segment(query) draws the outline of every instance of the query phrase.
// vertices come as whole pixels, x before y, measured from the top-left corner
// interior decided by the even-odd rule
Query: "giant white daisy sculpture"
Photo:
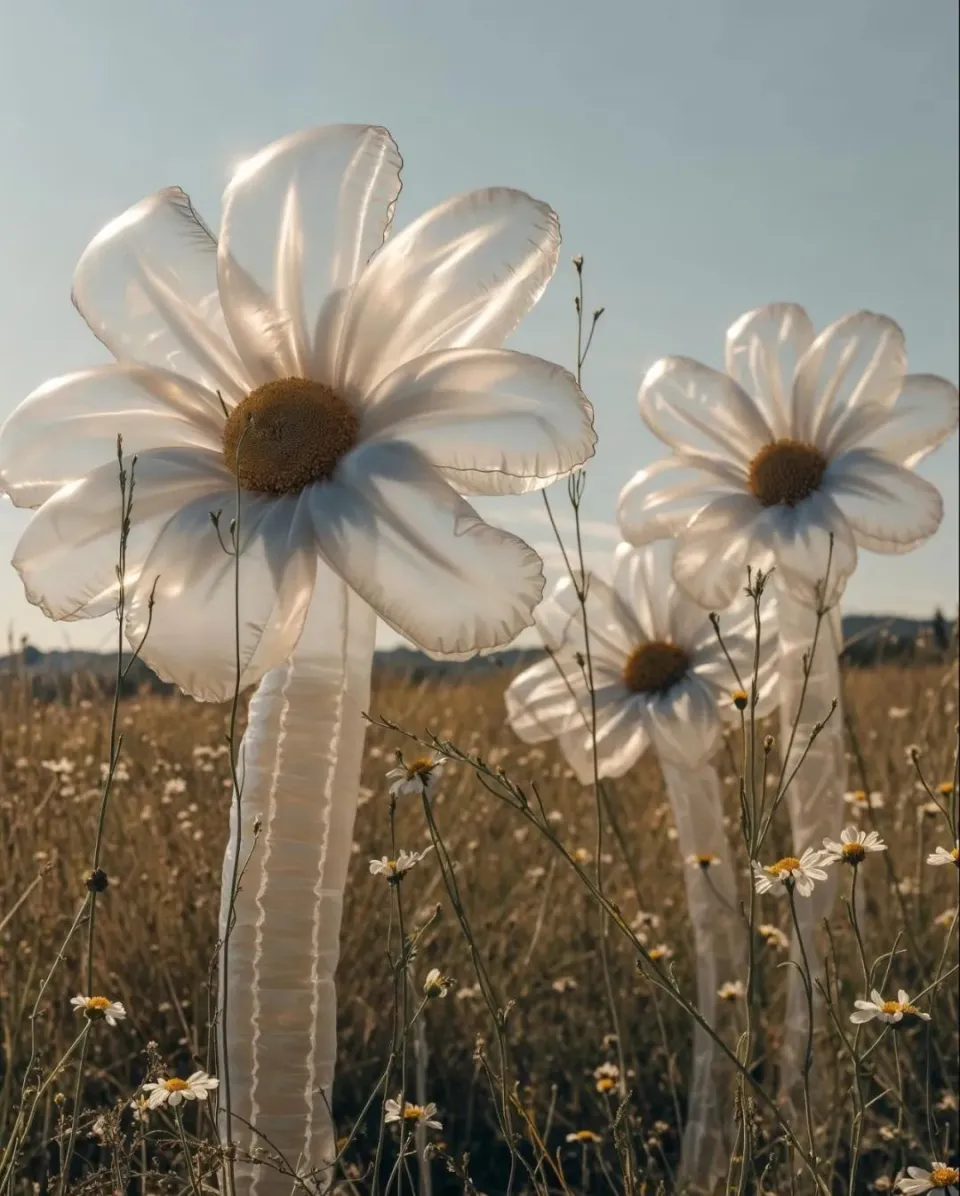
[[[664,542],[637,549],[621,543],[614,554],[612,585],[592,574],[587,587],[587,621],[593,680],[593,699],[587,675],[582,614],[572,579],[562,579],[537,611],[537,626],[552,655],[519,674],[505,694],[508,719],[515,733],[526,742],[556,741],[582,784],[594,782],[594,701],[596,710],[596,774],[600,779],[623,776],[651,746],[660,763],[675,822],[695,943],[699,1011],[714,1024],[720,986],[744,974],[745,949],[731,848],[724,830],[720,783],[710,760],[720,746],[723,722],[741,719],[734,697],[740,684],[751,685],[756,641],[753,602],[743,599],[722,615],[722,645],[705,611],[684,594],[672,579],[673,543]],[[724,1174],[728,1155],[722,1135],[727,1120],[714,1043],[699,1027],[694,1031],[694,1062],[682,1163],[686,1178],[708,1186]],[[762,715],[775,700],[775,627],[768,610],[762,621],[757,713]]]
[[[560,237],[555,213],[525,194],[502,187],[474,192],[439,205],[386,242],[400,188],[401,158],[388,131],[374,126],[337,126],[308,130],[272,144],[242,165],[226,188],[219,242],[177,188],[154,194],[113,221],[91,242],[76,270],[73,301],[117,361],[48,382],[23,402],[0,430],[0,489],[19,506],[38,508],[14,554],[28,597],[54,619],[89,618],[114,609],[120,501],[114,445],[120,433],[127,462],[136,454],[132,521],[126,553],[127,631],[133,644],[146,632],[150,591],[157,599],[142,655],[159,674],[201,699],[223,700],[233,693],[238,655],[241,686],[258,683],[240,756],[241,798],[233,803],[221,922],[226,933],[230,883],[253,847],[255,819],[263,828],[240,887],[223,970],[225,1064],[220,1071],[235,1113],[234,1136],[246,1148],[268,1143],[304,1174],[330,1162],[334,1141],[328,1110],[336,1054],[334,973],[357,793],[377,615],[430,653],[463,655],[508,642],[529,622],[543,586],[540,560],[522,541],[484,523],[462,495],[520,493],[539,489],[583,463],[593,452],[592,410],[569,373],[540,359],[499,348],[540,295],[555,269]],[[274,1171],[241,1169],[241,1182],[265,1194],[290,1188]],[[220,546],[236,516],[239,561]],[[239,566],[239,622],[234,619],[234,575]]]
[[[665,357],[648,371],[639,392],[640,413],[649,428],[674,454],[637,474],[621,493],[618,515],[623,537],[637,545],[676,536],[675,580],[707,609],[722,609],[744,584],[747,567],[776,567],[781,665],[781,744],[789,777],[808,747],[812,731],[840,695],[837,659],[841,646],[839,598],[862,549],[904,554],[925,541],[939,527],[943,503],[937,490],[912,470],[958,426],[957,387],[941,377],[907,374],[904,335],[891,319],[865,311],[846,316],[816,335],[805,310],[793,304],[773,304],[743,315],[726,333],[726,374],[684,357]],[[839,709],[814,743],[788,791],[795,855],[821,843],[841,822],[846,770]],[[791,969],[784,1070],[795,1075],[806,1037],[806,1004],[800,975]],[[831,908],[836,887],[835,875],[797,909],[806,940]],[[830,607],[813,646],[817,604]]]

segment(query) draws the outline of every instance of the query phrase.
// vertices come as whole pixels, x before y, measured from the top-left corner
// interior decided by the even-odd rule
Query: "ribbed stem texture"
[[[698,1009],[711,1026],[717,1027],[718,991],[723,983],[746,977],[746,938],[738,914],[738,896],[731,849],[722,821],[722,804],[719,780],[712,765],[689,769],[663,762],[662,769],[678,835],[678,845],[683,859],[688,908],[694,936]],[[732,1071],[705,1030],[693,1027],[693,1062],[681,1160],[682,1178],[709,1191],[725,1173],[732,1141]],[[719,862],[702,869],[686,862],[689,856],[711,853]]]
[[[241,796],[232,802],[229,845],[224,859],[220,935],[225,936],[239,820],[239,859],[243,874],[234,904],[235,921],[221,963],[221,999],[227,1006],[221,1037],[229,1078],[233,1141],[245,1150],[278,1151],[301,1175],[326,1167],[336,1154],[329,1108],[336,1057],[336,994],[334,976],[338,961],[343,894],[351,849],[368,704],[376,619],[371,609],[330,573],[322,571],[299,645],[290,661],[266,674],[252,699],[238,764]],[[237,1164],[238,1196],[288,1196],[294,1183],[269,1167]],[[226,1075],[221,1064],[221,1134],[224,1129]],[[254,823],[259,819],[262,830],[254,848]],[[323,1190],[327,1175],[315,1177]]]
[[[799,858],[807,847],[821,848],[824,837],[838,838],[843,825],[843,801],[847,777],[838,657],[842,647],[840,608],[834,608],[821,621],[815,650],[812,654],[817,613],[781,589],[778,593],[780,648],[780,750],[787,753],[791,730],[800,711],[796,732],[786,762],[786,778],[799,766],[786,795],[792,835],[792,854]],[[795,1099],[805,1057],[809,1016],[803,981],[796,968],[788,969],[787,1007],[781,1062],[783,1095],[793,1092]],[[814,932],[830,914],[835,900],[838,868],[827,868],[828,879],[817,883],[810,897],[795,896],[796,908],[807,958],[814,980],[821,972]],[[827,718],[834,698],[839,705],[811,746],[810,737],[816,724]],[[809,658],[810,672],[804,693],[804,656]],[[801,956],[794,940],[791,957],[800,964]]]

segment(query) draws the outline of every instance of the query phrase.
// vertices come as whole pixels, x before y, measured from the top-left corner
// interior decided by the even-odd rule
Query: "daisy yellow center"
[[[87,999],[86,1005],[89,1010],[104,1011],[110,1006],[111,1002],[106,998],[102,996],[92,996]]]
[[[410,1120],[418,1120],[423,1116],[425,1111],[423,1107],[415,1104],[406,1104],[404,1108],[404,1118]]]
[[[895,1000],[891,1000],[883,1003],[881,1007],[883,1013],[890,1014],[902,1013],[915,1015],[918,1011],[913,1005]]]
[[[951,1184],[956,1184],[960,1178],[960,1169],[944,1166],[937,1166],[932,1169],[930,1173],[930,1181],[933,1186],[944,1188]]]
[[[230,412],[223,433],[223,459],[245,490],[274,494],[297,493],[309,484],[329,479],[341,458],[356,445],[359,433],[359,419],[345,399],[324,384],[295,377],[290,377],[266,383],[255,389]]]
[[[170,1078],[165,1080],[165,1086],[168,1091],[175,1092],[185,1091],[189,1088],[189,1084],[181,1078]]]
[[[717,857],[711,853],[705,853],[696,855],[696,863],[702,868],[708,868],[716,861]]]
[[[799,859],[795,857],[786,857],[769,866],[768,872],[778,877],[782,876],[787,873],[791,873],[799,867],[800,863]]]
[[[601,1077],[597,1082],[597,1089],[601,1092],[607,1092],[613,1090],[616,1085],[614,1080],[609,1077]]]
[[[858,804],[868,804],[868,796],[865,790],[856,790],[853,795],[853,800]]]
[[[789,439],[780,439],[764,447],[752,460],[749,470],[749,489],[764,507],[783,505],[793,508],[820,488],[828,463],[826,458],[815,446],[805,442]]]
[[[408,776],[412,779],[416,777],[421,777],[429,775],[435,766],[435,762],[431,759],[427,757],[419,757],[411,762],[407,768]]]
[[[638,645],[629,656],[623,668],[623,681],[627,688],[633,693],[664,693],[683,680],[689,668],[689,657],[683,649],[668,641],[654,641]]]
[[[866,854],[865,848],[859,843],[849,843],[842,846],[842,857],[845,862],[853,864],[862,862]]]

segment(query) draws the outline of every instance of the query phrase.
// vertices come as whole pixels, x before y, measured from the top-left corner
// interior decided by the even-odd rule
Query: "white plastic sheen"
[[[705,870],[684,863],[684,871],[689,915],[693,929],[697,987],[696,1006],[710,1025],[717,1027],[718,991],[722,983],[739,979],[746,975],[745,935],[738,914],[738,897],[729,841],[723,827],[720,784],[715,769],[708,764],[692,770],[662,760],[663,775],[676,826],[678,845],[684,862],[693,854],[713,853],[720,861]],[[726,1174],[732,1135],[732,1071],[707,1033],[695,1025],[689,1099],[681,1156],[681,1176],[709,1190]]]
[[[221,999],[226,998],[220,1094],[221,1135],[225,1129],[225,1089],[228,1070],[233,1141],[246,1150],[276,1148],[301,1175],[325,1166],[336,1156],[329,1108],[336,1057],[336,994],[334,976],[338,961],[343,894],[350,857],[369,694],[376,619],[374,612],[329,571],[321,568],[303,633],[292,659],[266,674],[252,699],[238,764],[241,787],[239,860],[242,867],[254,843],[254,823],[258,818],[263,826],[235,898],[235,923],[221,962]],[[237,1189],[240,1196],[289,1196],[293,1182],[270,1167],[237,1164]],[[229,845],[224,859],[220,933],[225,934],[236,846],[238,806],[233,796]],[[252,1134],[246,1123],[252,1123],[263,1137]],[[317,1176],[322,1191],[326,1177]]]
[[[807,847],[821,848],[824,837],[838,838],[843,824],[843,796],[847,785],[838,658],[842,647],[840,609],[835,606],[821,621],[804,693],[804,657],[813,649],[817,612],[781,587],[778,591],[780,650],[780,720],[781,752],[787,752],[785,777],[789,779],[800,765],[785,795],[792,831],[792,854],[799,857]],[[808,1011],[802,979],[796,968],[788,969],[787,1007],[781,1060],[782,1088],[795,1090],[802,1071],[808,1031]],[[831,912],[835,899],[839,868],[828,868],[826,881],[817,882],[810,896],[794,898],[807,957],[814,980],[821,973],[814,933]],[[839,704],[811,746],[810,737],[816,723],[827,718],[834,699]],[[791,748],[787,749],[798,708],[801,712]],[[794,940],[791,957],[800,962],[797,944]]]

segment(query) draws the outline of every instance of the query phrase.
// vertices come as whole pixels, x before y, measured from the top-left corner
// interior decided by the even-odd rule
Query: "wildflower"
[[[203,1070],[194,1073],[185,1080],[175,1077],[162,1077],[156,1082],[143,1084],[143,1091],[151,1093],[148,1099],[148,1109],[154,1109],[166,1104],[172,1107],[178,1106],[182,1101],[207,1101],[208,1093],[218,1088],[219,1080],[210,1076]]]
[[[786,857],[768,866],[762,866],[755,860],[753,864],[756,892],[761,893],[774,892],[778,894],[795,888],[799,895],[806,897],[812,892],[815,882],[827,879],[827,875],[820,866],[822,853],[811,848],[807,848],[799,859],[795,857]]]
[[[602,1076],[596,1080],[596,1090],[602,1094],[606,1094],[616,1089],[617,1083],[614,1079],[608,1076]]]
[[[745,994],[745,988],[742,982],[738,980],[731,982],[726,982],[718,989],[717,994],[720,999],[726,1001],[736,1001],[744,998]]]
[[[436,967],[428,972],[424,981],[423,990],[427,998],[445,998],[455,982],[449,977],[442,974]]]
[[[958,911],[956,907],[952,907],[943,911],[934,918],[934,924],[941,927],[949,928],[953,924],[953,920],[957,917]]]
[[[945,1190],[950,1196],[958,1196],[958,1183],[960,1183],[960,1170],[932,1160],[929,1170],[911,1166],[907,1168],[907,1175],[898,1181],[897,1190],[905,1196],[921,1196],[926,1193]]]
[[[789,938],[780,928],[773,924],[765,923],[758,926],[757,930],[760,935],[768,944],[783,950],[789,949]]]
[[[893,721],[899,721],[907,717],[910,712],[910,708],[898,707],[890,707],[887,713],[887,717]]]
[[[948,798],[952,796],[954,788],[954,782],[951,780],[940,782],[937,786],[937,792],[941,797]]]
[[[939,845],[934,852],[927,856],[926,861],[928,865],[937,866],[953,864],[960,868],[960,842],[959,840],[951,850]]]
[[[887,847],[876,831],[865,832],[849,825],[841,833],[839,842],[824,838],[823,843],[822,864],[844,863],[856,867],[865,859],[867,854],[885,851]]]
[[[731,699],[735,707],[738,711],[742,711],[746,709],[749,699],[748,695],[745,690],[737,688],[731,693]]]
[[[396,1100],[388,1099],[384,1102],[385,1115],[384,1119],[386,1123],[405,1121],[414,1121],[420,1126],[439,1130],[443,1128],[440,1121],[436,1119],[437,1107],[433,1102],[423,1106],[408,1102],[404,1103],[401,1093]]]
[[[604,1062],[594,1069],[593,1073],[594,1079],[609,1078],[615,1081],[619,1079],[620,1073],[619,1066],[611,1062]]]
[[[419,852],[408,853],[404,850],[400,851],[396,859],[392,860],[385,856],[378,860],[372,860],[368,863],[371,875],[383,875],[392,884],[397,884],[404,873],[410,870],[426,856],[432,849],[432,845]]]
[[[186,781],[181,777],[173,777],[166,781],[164,787],[164,794],[168,796],[183,794],[186,790]]]
[[[667,943],[660,943],[651,948],[648,953],[650,960],[656,962],[663,960],[670,960],[675,955],[672,949]]]
[[[596,1144],[602,1141],[602,1136],[590,1130],[579,1130],[566,1134],[566,1142],[571,1144],[575,1143],[584,1144]]]
[[[553,981],[551,987],[556,992],[562,994],[577,988],[577,983],[575,979],[569,976],[564,976]]]
[[[703,853],[694,853],[687,856],[686,862],[691,866],[706,871],[713,867],[721,864],[721,858],[717,855],[711,852],[705,852]]]
[[[77,1010],[83,1010],[89,1021],[105,1020],[109,1026],[113,1026],[126,1017],[126,1011],[122,1003],[112,1001],[108,998],[101,996],[84,996],[79,994],[70,1000],[70,1004]]]
[[[909,743],[904,750],[907,763],[912,764],[917,762],[922,754],[921,749],[916,743]]]
[[[850,1021],[856,1024],[862,1024],[874,1019],[893,1024],[899,1024],[905,1016],[930,1021],[930,1015],[921,1011],[910,1003],[910,998],[905,990],[899,989],[897,1000],[884,1001],[878,990],[874,989],[871,993],[871,1001],[855,1000],[856,1012],[850,1015]]]
[[[431,797],[440,770],[445,762],[443,758],[435,754],[415,757],[409,764],[402,763],[402,757],[398,766],[388,771],[386,775],[387,780],[392,781],[389,792],[394,797],[410,794],[427,798]]]
[[[884,802],[882,793],[877,791],[868,792],[862,789],[844,792],[844,801],[856,811],[873,808],[878,809],[883,808]]]
[[[589,850],[581,846],[574,849],[572,856],[573,860],[578,863],[586,863],[590,861],[591,857]]]

